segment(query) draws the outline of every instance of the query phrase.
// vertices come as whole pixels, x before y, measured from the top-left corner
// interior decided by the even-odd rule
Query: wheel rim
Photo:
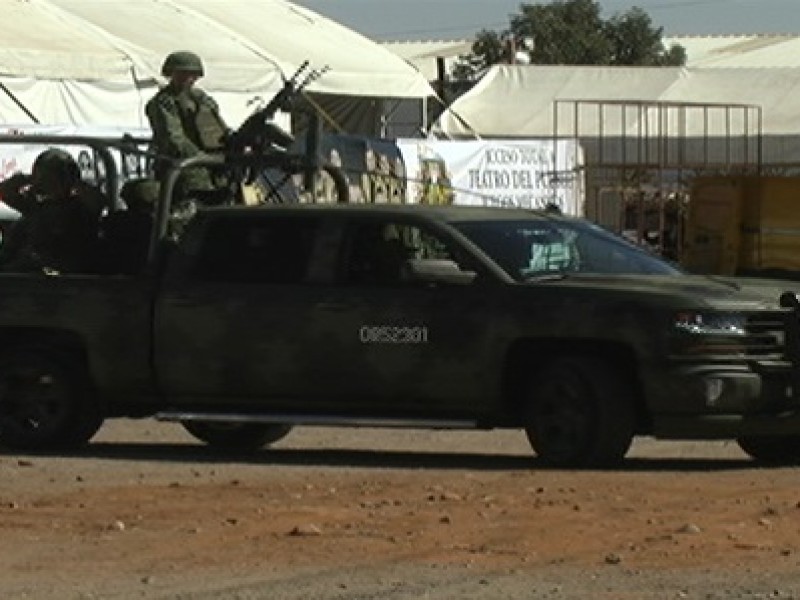
[[[59,426],[69,415],[69,390],[66,384],[53,374],[50,370],[40,366],[20,364],[16,366],[10,365],[3,379],[0,391],[0,432],[8,431],[33,437],[44,437],[57,430]]]

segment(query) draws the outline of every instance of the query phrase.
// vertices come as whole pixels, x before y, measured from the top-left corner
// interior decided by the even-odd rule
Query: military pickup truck
[[[565,467],[612,465],[623,460],[635,435],[672,439],[735,439],[752,457],[774,463],[800,460],[800,397],[798,393],[798,301],[787,283],[690,275],[584,220],[519,209],[393,205],[297,205],[235,206],[200,209],[177,242],[157,227],[150,264],[140,275],[0,275],[0,444],[10,449],[54,450],[88,443],[105,419],[154,417],[180,423],[199,440],[221,449],[254,450],[284,437],[294,425],[322,425],[525,430],[539,462]]]

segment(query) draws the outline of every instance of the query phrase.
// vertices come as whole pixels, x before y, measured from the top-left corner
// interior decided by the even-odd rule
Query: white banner
[[[25,126],[0,126],[0,135],[30,135],[75,136],[114,138],[121,138],[126,134],[139,138],[150,138],[150,129],[122,128],[87,126],[68,126],[23,125]],[[33,163],[40,153],[56,144],[17,143],[13,144],[0,144],[0,181],[18,172],[30,174]],[[105,180],[104,165],[92,148],[80,145],[58,146],[73,155],[80,168],[83,181],[102,186]],[[124,155],[113,149],[112,154],[117,164],[118,173],[122,181],[144,171],[144,161],[140,156]]]
[[[566,214],[579,216],[583,215],[584,187],[581,168],[583,163],[582,150],[575,140],[550,140],[508,141],[502,140],[452,141],[400,139],[396,141],[404,160],[408,180],[407,201],[434,204],[483,205],[530,208],[542,208],[550,204],[557,206]]]

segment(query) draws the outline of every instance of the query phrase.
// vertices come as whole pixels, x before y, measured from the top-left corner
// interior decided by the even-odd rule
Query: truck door
[[[345,233],[337,284],[329,288],[329,295],[317,309],[315,319],[324,329],[343,377],[337,384],[343,399],[365,412],[386,410],[407,415],[417,410],[428,415],[433,411],[454,415],[468,407],[470,412],[476,412],[476,403],[484,401],[500,384],[490,379],[502,369],[496,363],[500,354],[492,343],[494,337],[492,295],[470,283],[468,273],[461,283],[422,284],[405,279],[403,268],[406,259],[442,261],[457,259],[440,235],[424,225],[361,214],[351,219]]]
[[[199,223],[189,231],[170,263],[155,312],[154,358],[161,390],[175,402],[224,401],[244,406],[273,397],[286,404],[282,409],[293,410],[310,398],[325,391],[322,382],[326,364],[319,360],[322,348],[309,325],[309,317],[323,298],[324,290],[314,282],[315,270],[325,269],[324,260],[334,258],[320,217],[300,214],[261,214],[257,211],[232,212],[203,220],[203,214],[197,216]]]

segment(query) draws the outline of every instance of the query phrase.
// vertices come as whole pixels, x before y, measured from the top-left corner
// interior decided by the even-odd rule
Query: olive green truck
[[[525,431],[539,463],[564,467],[607,466],[621,462],[636,435],[668,439],[735,439],[752,457],[769,463],[800,461],[800,387],[798,383],[798,303],[791,283],[691,275],[585,221],[531,210],[450,206],[293,204],[202,208],[187,225],[180,239],[156,238],[148,266],[139,274],[0,274],[0,445],[9,450],[55,451],[88,443],[106,418],[154,418],[181,423],[194,437],[220,449],[253,450],[281,439],[296,425],[324,425],[461,429],[511,428]]]

